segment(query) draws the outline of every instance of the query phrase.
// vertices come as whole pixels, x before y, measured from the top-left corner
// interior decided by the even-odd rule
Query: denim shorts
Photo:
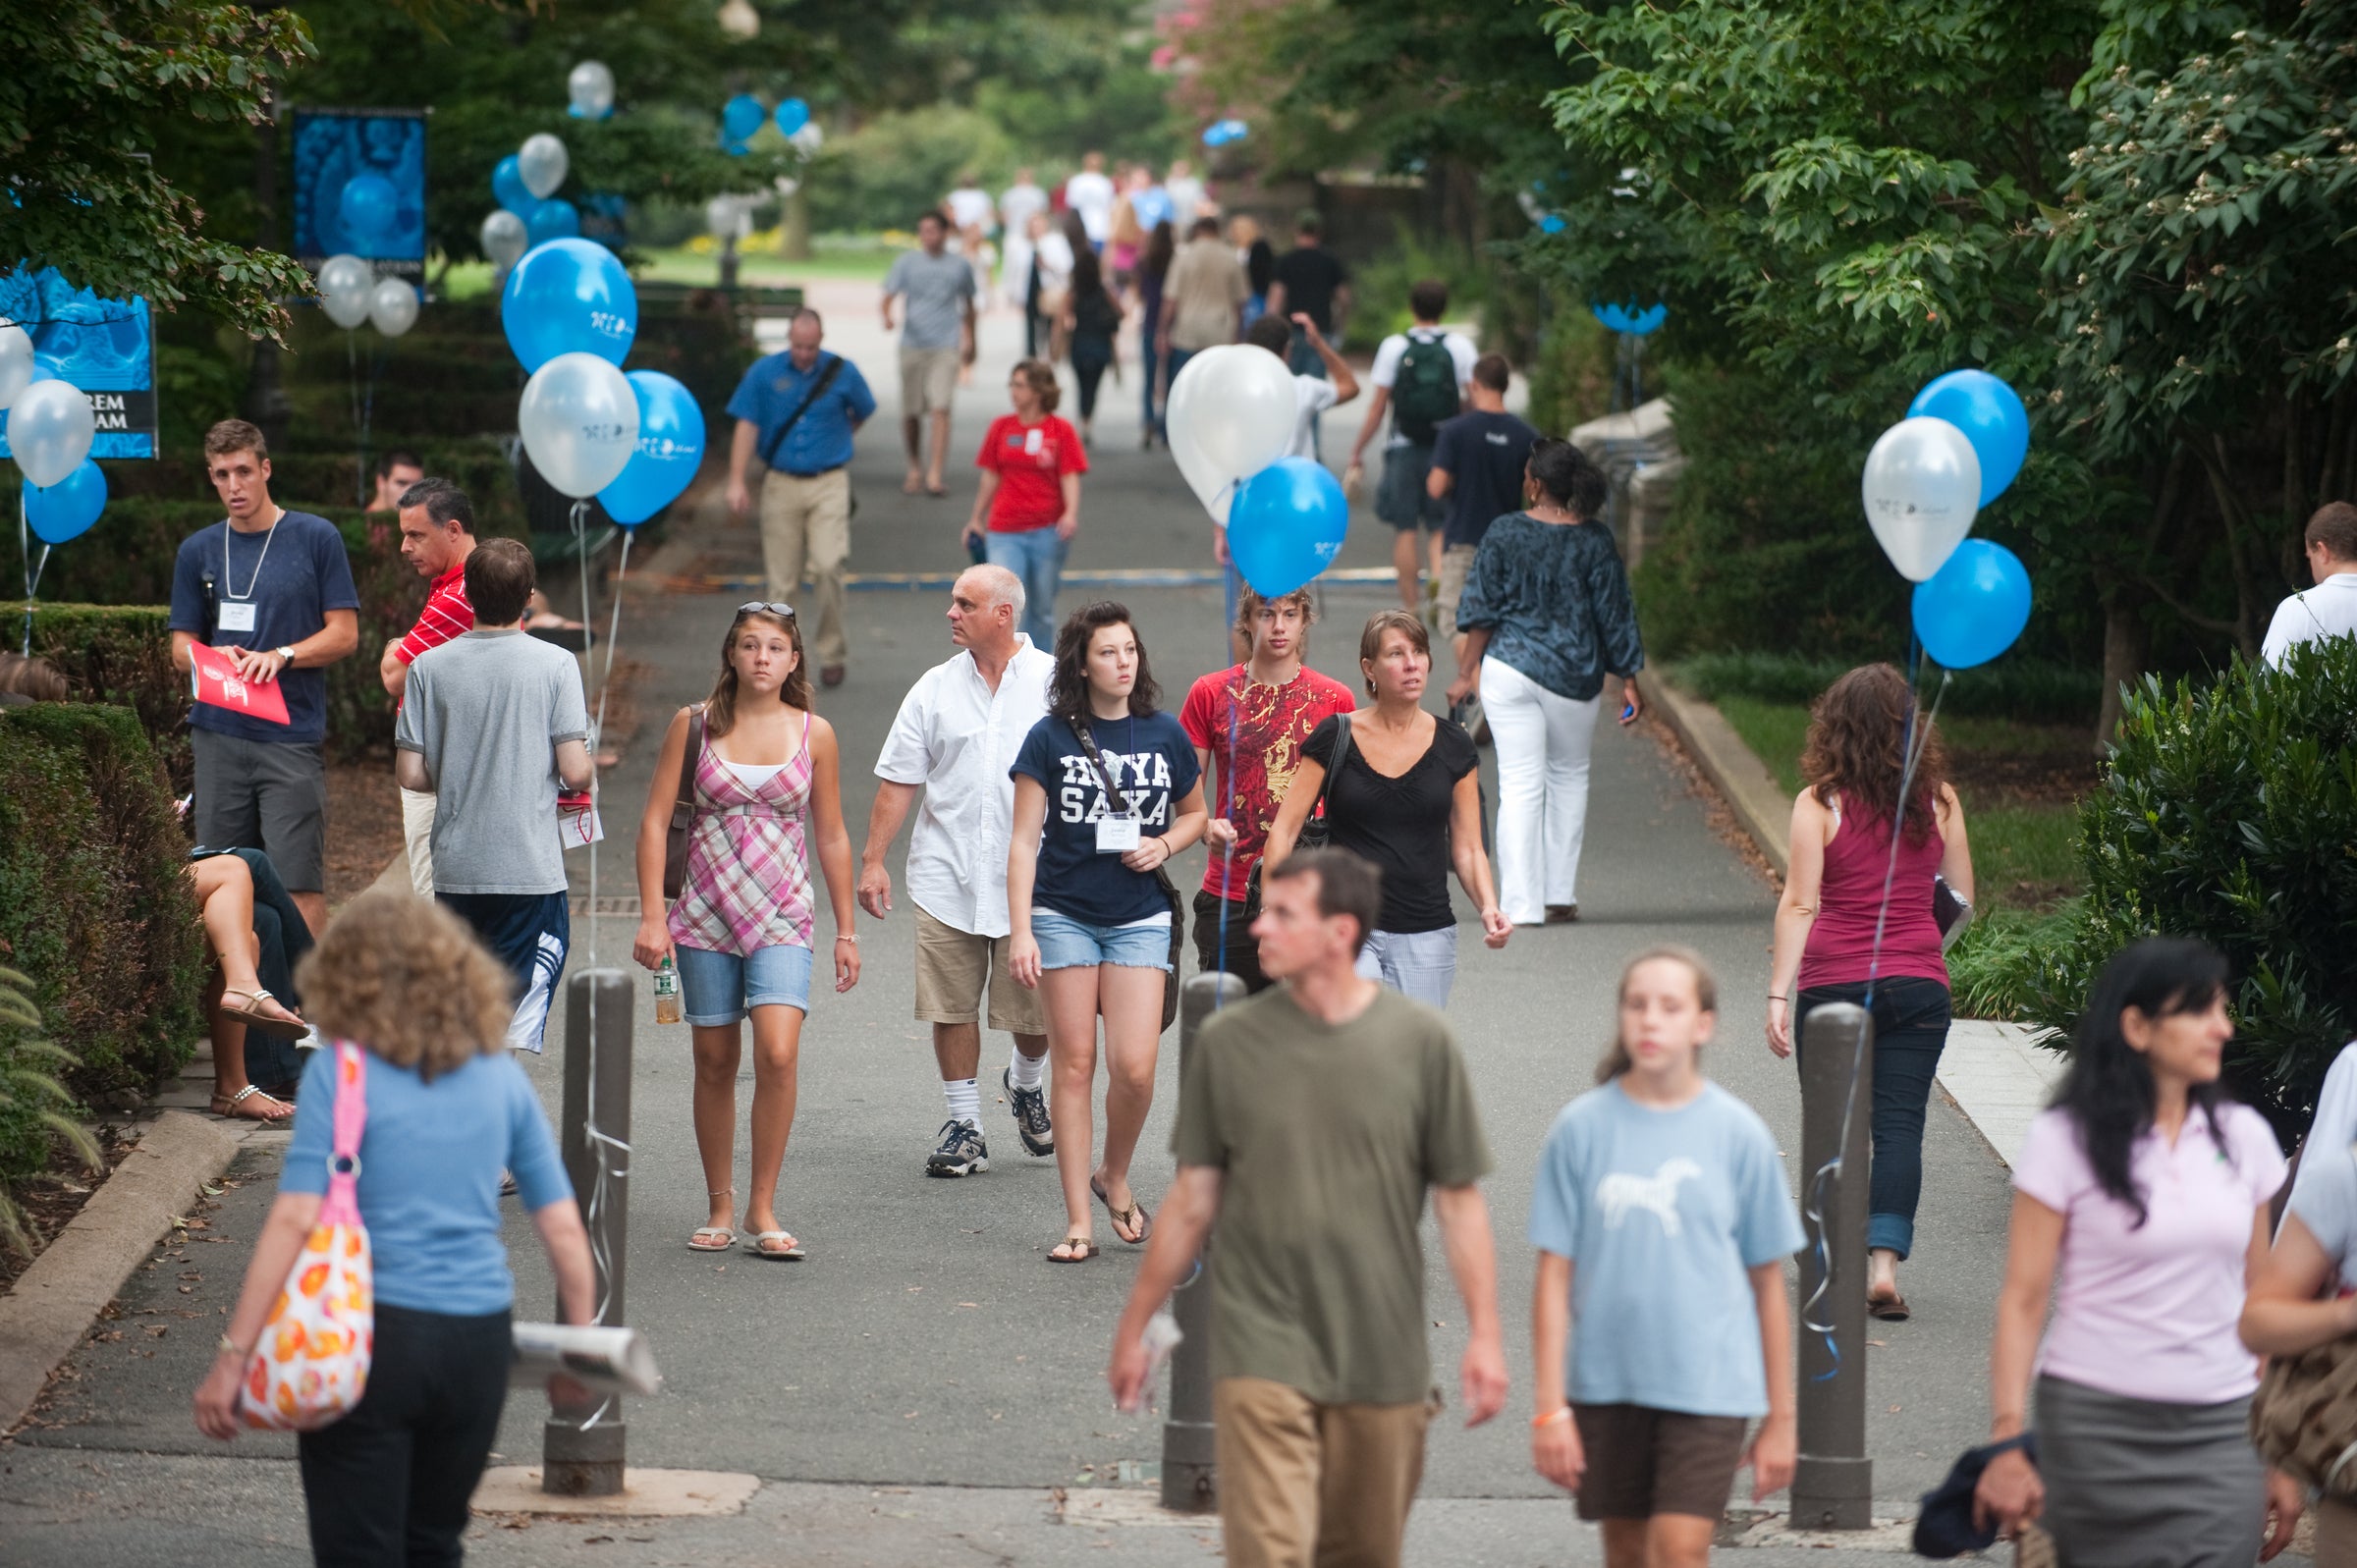
[[[686,1023],[699,1026],[727,1026],[744,1019],[748,1008],[774,1004],[792,1006],[807,1013],[813,961],[813,951],[807,946],[785,945],[763,946],[746,955],[696,948],[682,945],[676,946]]]
[[[1032,935],[1040,949],[1042,970],[1110,964],[1169,971],[1170,928],[1167,918],[1151,924],[1105,926],[1079,922],[1049,909],[1034,907],[1031,920]]]

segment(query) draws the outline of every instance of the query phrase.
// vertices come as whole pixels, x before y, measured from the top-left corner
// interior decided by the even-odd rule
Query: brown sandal
[[[271,992],[257,987],[251,990],[226,988],[222,994],[223,1000],[218,1009],[224,1016],[236,1018],[254,1028],[276,1035],[299,1037],[307,1032],[308,1027],[299,1015],[278,1002]],[[228,998],[245,998],[246,1003],[236,1006],[229,1005]],[[265,1001],[279,1006],[279,1013],[263,1011]]]
[[[1046,1256],[1049,1263],[1063,1265],[1083,1263],[1098,1256],[1102,1249],[1097,1246],[1090,1237],[1068,1235]],[[1065,1256],[1057,1256],[1061,1251]]]
[[[1093,1176],[1090,1180],[1091,1191],[1104,1206],[1112,1219],[1118,1236],[1126,1244],[1133,1246],[1143,1245],[1150,1236],[1152,1217],[1142,1204],[1136,1202],[1134,1195],[1132,1205],[1125,1210],[1114,1208],[1106,1188]]]
[[[247,1119],[274,1125],[292,1120],[297,1108],[265,1093],[256,1085],[250,1083],[233,1095],[225,1096],[216,1093],[211,1099],[209,1107],[211,1113],[230,1119]]]

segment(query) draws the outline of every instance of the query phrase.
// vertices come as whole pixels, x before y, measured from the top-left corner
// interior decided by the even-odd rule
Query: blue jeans
[[[1456,962],[1457,931],[1453,925],[1433,931],[1405,934],[1377,931],[1368,936],[1354,966],[1360,975],[1387,984],[1412,1000],[1445,1010],[1452,989]]]
[[[685,1020],[692,1026],[730,1026],[743,1020],[749,1008],[767,1005],[790,1005],[807,1014],[814,954],[810,947],[794,945],[765,946],[746,955],[677,945],[677,965],[682,983]]]
[[[1150,315],[1140,323],[1139,336],[1141,370],[1141,414],[1144,429],[1158,435],[1162,433],[1162,421],[1158,406],[1158,377],[1162,354],[1155,322]]]
[[[1872,1158],[1869,1184],[1868,1248],[1891,1250],[1903,1261],[1911,1254],[1914,1221],[1922,1183],[1922,1149],[1928,1099],[1950,1023],[1950,991],[1946,985],[1925,977],[1894,977],[1877,981],[1871,1015],[1874,1032],[1872,1071]],[[1866,988],[1863,982],[1809,988],[1797,994],[1792,1026],[1794,1042],[1801,1042],[1810,1010],[1833,1001],[1862,1002]]]
[[[1055,600],[1069,542],[1059,537],[1055,526],[1013,532],[988,532],[985,538],[987,563],[1012,570],[1022,582],[1027,599],[1021,627],[1038,649],[1053,653],[1056,639]]]
[[[1162,350],[1167,367],[1166,386],[1175,387],[1181,372],[1188,361],[1198,352],[1203,351],[1183,349],[1173,346],[1167,346]],[[1158,429],[1167,429],[1166,425],[1158,424]],[[1165,415],[1167,420],[1167,398]]]

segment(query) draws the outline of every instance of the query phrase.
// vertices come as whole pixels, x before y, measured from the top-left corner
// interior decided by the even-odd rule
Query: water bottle
[[[666,954],[654,977],[655,1020],[658,1024],[678,1024],[685,1020],[679,976],[672,955]]]

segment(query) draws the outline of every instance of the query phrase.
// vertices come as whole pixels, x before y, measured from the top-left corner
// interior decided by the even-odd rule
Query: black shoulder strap
[[[1131,809],[1128,799],[1116,784],[1104,763],[1085,720],[1074,722],[1072,728],[1114,809],[1124,815],[1130,815]]]
[[[824,395],[839,373],[844,361],[840,355],[829,354],[817,378],[799,404],[772,436],[763,453],[763,466],[775,468],[776,454],[786,438],[819,398]]]
[[[1338,736],[1333,755],[1333,765],[1327,770],[1318,798],[1313,804],[1313,814],[1323,814],[1335,782],[1350,750],[1352,735],[1350,714],[1345,713],[1335,715],[1338,726]]]

